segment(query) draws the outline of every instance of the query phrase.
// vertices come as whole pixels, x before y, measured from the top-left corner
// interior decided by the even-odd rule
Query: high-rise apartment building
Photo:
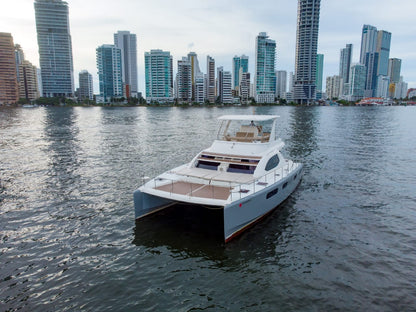
[[[248,56],[243,55],[241,56],[235,56],[233,59],[233,70],[233,89],[236,90],[239,86],[240,77],[239,77],[241,67],[243,73],[247,73],[248,71],[249,60]]]
[[[367,78],[365,96],[368,97],[374,96],[377,92],[377,76],[387,76],[388,74],[391,39],[391,33],[383,30],[378,31],[376,27],[369,25],[363,25],[361,44],[360,63],[367,65]]]
[[[390,52],[391,38],[391,33],[383,30],[379,30],[377,36],[377,43],[376,50],[379,54],[378,70],[377,75],[387,76],[388,74],[388,69]]]
[[[188,54],[188,59],[191,64],[192,72],[192,81],[193,85],[195,83],[195,79],[197,74],[200,73],[199,61],[198,60],[197,55],[195,52],[191,52],[189,53]]]
[[[295,67],[294,100],[299,104],[309,104],[315,101],[316,95],[316,66],[318,39],[319,27],[320,5],[320,0],[298,0],[298,18],[296,44]]]
[[[377,76],[379,60],[379,53],[377,52],[367,52],[366,55],[365,61],[366,73],[365,92],[364,96],[367,97],[371,97],[375,96],[375,92],[377,87]]]
[[[124,95],[127,97],[137,97],[138,93],[138,83],[137,60],[137,39],[135,34],[132,34],[128,31],[119,31],[114,34],[114,45],[121,49],[122,69],[122,73],[124,89]]]
[[[16,68],[17,77],[18,85],[20,82],[20,76],[21,76],[19,67],[23,62],[25,60],[24,53],[22,48],[19,44],[15,44],[15,50]]]
[[[401,69],[401,64],[402,60],[397,58],[390,58],[389,60],[388,75],[390,78],[391,83],[397,83],[400,81]]]
[[[192,67],[190,62],[187,57],[183,57],[182,60],[178,60],[178,64],[177,79],[176,83],[177,85],[177,93],[176,95],[178,102],[183,103],[181,102],[192,103]]]
[[[256,95],[255,95],[257,103],[273,103],[275,99],[276,78],[275,73],[276,42],[270,39],[266,32],[260,32],[256,39],[255,62],[255,73],[254,82],[256,90]]]
[[[206,88],[205,78],[203,73],[201,72],[202,73],[198,73],[195,78],[195,96],[194,100],[196,103],[203,104],[205,100]]]
[[[105,44],[96,49],[97,66],[99,79],[100,96],[98,101],[105,103],[111,101],[112,98],[118,98],[123,97],[122,67],[121,52],[122,50],[113,45]]]
[[[165,103],[166,102],[173,102],[173,66],[172,57],[168,51],[156,50],[152,50],[149,52],[145,52],[145,63],[146,97],[149,102],[154,101]]]
[[[207,84],[206,91],[206,97],[210,104],[211,103],[215,103],[216,97],[215,76],[215,61],[212,57],[208,56],[207,57],[207,79],[206,86]]]
[[[250,73],[246,72],[244,72],[242,67],[240,68],[239,79],[240,79],[239,84],[238,91],[239,89],[239,96],[242,104],[247,104],[250,97]]]
[[[324,55],[322,54],[317,54],[316,69],[316,90],[322,92],[323,80],[323,73],[324,59]]]
[[[72,47],[70,31],[68,3],[61,0],[35,0],[34,6],[35,10],[36,23],[42,81],[43,96],[48,97],[72,97],[74,94],[74,79],[73,66]]]
[[[345,48],[341,49],[340,55],[339,74],[340,81],[339,90],[341,97],[348,90],[345,85],[349,83],[349,78],[350,70],[352,59],[352,55],[353,45],[351,44],[346,44]]]
[[[356,101],[360,100],[364,97],[364,93],[366,84],[366,66],[362,64],[356,64],[351,66],[350,77],[349,90],[347,99],[350,101]]]
[[[365,64],[366,58],[366,54],[368,53],[372,53],[377,51],[377,42],[378,32],[376,27],[369,25],[363,25],[361,42],[360,61],[361,64]]]
[[[389,97],[389,91],[390,81],[390,77],[386,76],[379,75],[377,81],[377,85],[375,95],[376,97],[387,98]]]
[[[403,77],[400,77],[399,82],[398,82],[395,84],[394,93],[393,97],[396,99],[402,99],[406,98],[408,91],[408,83],[407,83],[403,81]]]
[[[15,48],[12,35],[9,33],[0,33],[0,105],[9,104],[13,104],[17,102],[19,98],[18,84],[17,77],[16,65]]]
[[[333,76],[327,77],[326,82],[326,93],[328,98],[330,99],[334,99],[339,97],[340,91],[340,80],[341,80],[339,75],[335,75]]]
[[[195,87],[196,77],[201,71],[200,72],[199,62],[197,56],[198,55],[194,52],[190,52],[189,54],[188,52],[188,59],[191,64],[192,72],[191,71],[192,87],[192,99],[195,99]]]
[[[223,67],[219,67],[217,70],[218,84],[218,95],[220,99],[220,102],[224,104],[230,104],[233,102],[232,91],[232,77],[230,72],[226,71],[223,70]]]
[[[287,72],[282,70],[276,72],[276,97],[279,98],[283,98],[285,94],[287,91]]]
[[[84,70],[79,73],[79,85],[78,98],[81,100],[87,99],[89,100],[93,100],[93,80],[92,75],[86,70]]]
[[[23,98],[29,101],[34,101],[40,97],[38,85],[37,72],[37,68],[28,61],[24,59],[19,66],[19,77],[20,75],[19,84],[19,90],[20,98]]]

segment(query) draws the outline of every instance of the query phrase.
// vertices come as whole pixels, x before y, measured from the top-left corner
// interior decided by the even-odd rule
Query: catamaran
[[[216,139],[209,148],[203,150],[195,156],[191,162],[165,172],[146,182],[134,192],[135,218],[140,219],[170,206],[184,203],[198,205],[211,209],[219,209],[223,211],[224,227],[224,241],[228,242],[264,217],[290,196],[300,182],[303,171],[303,165],[284,158],[281,151],[284,146],[282,139],[276,137],[276,127],[278,116],[272,115],[228,115],[219,117],[220,125]]]

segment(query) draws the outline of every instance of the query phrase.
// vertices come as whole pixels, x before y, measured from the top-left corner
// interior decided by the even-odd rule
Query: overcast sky
[[[144,93],[144,52],[153,49],[163,49],[171,52],[174,60],[174,73],[177,69],[177,60],[193,51],[197,53],[201,69],[205,74],[207,54],[216,59],[216,67],[221,66],[231,71],[233,55],[249,55],[249,71],[254,73],[254,61],[255,39],[259,32],[265,31],[277,43],[277,56],[276,69],[281,70],[294,71],[297,1],[293,0],[204,0],[143,0],[139,1],[127,0],[69,0],[70,22],[73,50],[75,80],[78,87],[78,73],[85,68],[94,76],[94,92],[99,93],[95,51],[100,44],[113,43],[113,34],[119,30],[128,30],[138,36],[138,51],[139,91]],[[402,75],[410,87],[416,87],[416,39],[415,22],[416,0],[321,0],[321,8],[318,53],[324,54],[324,78],[338,73],[340,49],[350,42],[354,45],[353,62],[358,62],[360,50],[361,34],[363,24],[369,24],[392,33],[390,56],[402,59]],[[0,11],[0,32],[11,32],[15,42],[21,45],[28,60],[38,67],[39,61],[33,0],[1,0]]]

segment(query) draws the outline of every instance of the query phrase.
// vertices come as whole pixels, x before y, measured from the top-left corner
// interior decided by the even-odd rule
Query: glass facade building
[[[276,48],[276,42],[270,39],[265,32],[260,32],[256,39],[255,68],[255,82],[254,80],[256,95],[256,101],[259,103],[273,103],[275,98],[276,88],[275,62]]]
[[[388,74],[389,58],[390,54],[391,38],[391,33],[383,30],[379,31],[378,32],[377,43],[377,47],[376,52],[380,53],[379,54],[378,72],[377,75],[387,76]]]
[[[241,56],[235,56],[233,59],[233,89],[235,89],[239,87],[240,75],[240,68],[241,68],[243,73],[247,73],[248,71],[248,56],[243,55]]]
[[[317,58],[316,75],[316,90],[318,91],[322,91],[323,81],[323,73],[324,59],[324,55],[322,54],[317,54]]]
[[[123,97],[122,67],[121,50],[113,45],[102,45],[96,49],[97,66],[99,79],[100,95],[101,101],[106,102],[104,103],[111,101],[111,98],[116,98]]]
[[[36,0],[34,4],[36,21],[37,35],[39,50],[42,87],[44,97],[72,97],[74,94],[74,78],[73,67],[72,46],[70,33],[68,4],[61,0]]]
[[[366,53],[369,53],[376,52],[377,46],[377,40],[378,32],[376,27],[369,25],[363,25],[361,42],[360,61],[361,64],[365,64],[366,57]]]
[[[173,74],[172,57],[168,51],[156,50],[152,50],[149,52],[145,52],[145,71],[146,97],[149,102],[153,101],[164,102],[173,102]]]

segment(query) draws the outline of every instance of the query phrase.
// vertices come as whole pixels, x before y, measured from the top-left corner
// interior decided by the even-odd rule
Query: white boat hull
[[[211,206],[214,208],[223,209],[224,227],[224,241],[227,242],[234,238],[272,211],[286,199],[290,196],[291,193],[295,190],[301,179],[303,166],[300,164],[286,176],[277,182],[254,193],[231,202],[222,206]],[[194,202],[185,200],[181,201],[170,198],[169,193],[166,193],[166,197],[154,194],[150,194],[139,189],[134,192],[135,216],[136,220],[181,202],[196,203]]]
[[[232,203],[224,207],[224,239],[226,243],[260,220],[276,208],[291,195],[301,181],[302,173],[302,165],[299,165],[293,172],[279,182],[240,200]],[[286,184],[285,188],[283,190],[283,184]]]

